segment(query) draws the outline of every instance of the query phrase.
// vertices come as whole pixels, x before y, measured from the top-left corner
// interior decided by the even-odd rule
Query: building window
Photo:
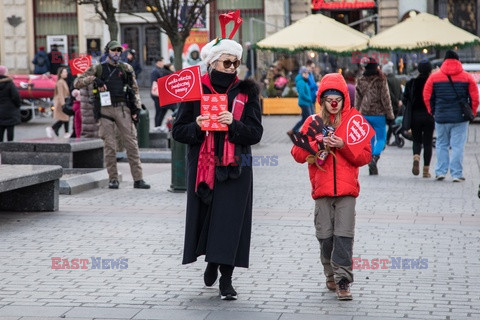
[[[138,12],[147,12],[147,6],[144,0],[123,0],[121,1],[120,2],[120,12],[133,12],[131,13]]]
[[[449,0],[448,7],[448,18],[450,22],[459,27],[471,33],[476,34],[477,32],[477,19],[476,21],[477,13],[477,7],[476,0]]]
[[[35,45],[36,49],[41,46],[45,46],[45,51],[49,52],[51,48],[47,48],[47,36],[60,35],[66,35],[68,42],[68,52],[70,56],[73,52],[78,52],[78,33],[77,10],[76,2],[60,0],[34,0],[35,32]]]

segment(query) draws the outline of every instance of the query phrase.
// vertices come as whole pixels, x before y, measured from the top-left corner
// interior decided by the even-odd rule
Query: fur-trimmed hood
[[[238,87],[241,93],[248,95],[249,97],[254,96],[259,96],[260,92],[260,88],[259,84],[255,81],[251,79],[246,79],[248,80],[239,81]]]

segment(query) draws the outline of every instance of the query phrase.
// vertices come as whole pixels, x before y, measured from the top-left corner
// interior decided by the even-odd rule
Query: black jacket
[[[210,204],[206,205],[195,192],[197,168],[200,149],[206,133],[200,129],[195,121],[200,112],[200,101],[184,102],[179,108],[178,115],[173,126],[172,135],[175,140],[188,145],[187,190],[187,204],[185,238],[183,260],[184,264],[196,261],[198,256],[204,255],[207,262],[231,265],[248,268],[252,218],[252,199],[253,179],[251,165],[242,166],[238,177],[225,180],[221,182],[216,178],[213,190],[213,195]],[[229,102],[228,106],[231,111],[234,98],[240,93],[246,93],[248,97],[241,119],[235,121],[229,126],[228,135],[230,142],[235,143],[236,155],[246,156],[251,155],[251,146],[259,142],[263,133],[258,88],[252,80],[240,81],[231,87],[227,95]],[[215,141],[223,141],[224,132],[214,132]],[[203,86],[204,93],[210,93],[208,86]],[[216,142],[216,152],[218,147]]]
[[[20,111],[21,101],[19,94],[11,78],[4,76],[0,76],[0,126],[11,126],[16,125],[21,123]]]

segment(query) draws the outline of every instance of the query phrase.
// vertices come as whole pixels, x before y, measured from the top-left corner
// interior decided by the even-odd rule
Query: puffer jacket
[[[440,70],[434,73],[430,76],[425,84],[423,94],[423,98],[428,111],[435,118],[435,122],[442,123],[457,123],[464,122],[460,105],[456,94],[448,79],[447,75],[450,75],[457,93],[461,101],[468,103],[471,107],[474,115],[476,114],[479,103],[479,94],[477,85],[472,75],[464,71],[460,61],[455,59],[446,59],[442,64]]]
[[[363,115],[368,115],[372,116],[379,115],[385,115],[388,120],[394,120],[394,115],[392,106],[386,77],[380,73],[381,74],[367,76],[363,75],[357,79],[355,101],[355,108]]]
[[[366,143],[364,148],[361,153],[354,154],[346,144],[340,149],[332,148],[335,157],[330,154],[322,166],[323,171],[314,164],[308,164],[309,175],[312,188],[311,194],[313,199],[328,196],[351,196],[356,197],[359,195],[360,187],[358,176],[360,167],[367,164],[371,161],[371,143]],[[341,112],[342,117],[348,114],[351,107],[347,86],[343,78],[339,73],[325,75],[321,81],[317,96],[319,98],[324,90],[335,89],[341,91],[345,98],[343,108]],[[291,153],[295,160],[300,163],[305,163],[309,152],[301,148],[294,145],[292,148]],[[312,120],[315,115],[307,118],[300,131],[305,134]],[[318,152],[318,147],[316,141],[309,137],[311,147]]]
[[[298,105],[302,107],[308,107],[312,106],[313,102],[311,96],[311,92],[309,87],[308,80],[305,80],[301,74],[298,74],[295,79],[297,91],[298,93]]]
[[[81,113],[81,121],[82,129],[81,136],[89,138],[99,138],[99,126],[98,121],[95,120],[94,113],[94,106],[92,103],[94,97],[90,95],[93,89],[93,84],[91,84],[84,88],[80,89]]]
[[[12,79],[6,76],[0,76],[0,126],[13,126],[21,123],[21,117],[20,112],[21,100],[18,91],[13,82]]]

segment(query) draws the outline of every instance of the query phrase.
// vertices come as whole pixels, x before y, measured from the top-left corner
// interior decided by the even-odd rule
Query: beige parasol
[[[278,51],[288,51],[292,52],[308,50],[324,51],[334,53],[349,53],[353,51],[366,49],[369,37],[366,35],[352,28],[333,19],[320,14],[314,14],[306,17],[270,36],[258,42],[255,46],[260,49]]]
[[[443,48],[451,48],[455,46],[461,47],[466,46],[480,44],[480,38],[452,24],[446,19],[440,19],[439,17],[426,13],[420,13],[372,37],[369,42],[370,49],[395,51],[396,50],[416,50],[428,47]]]

